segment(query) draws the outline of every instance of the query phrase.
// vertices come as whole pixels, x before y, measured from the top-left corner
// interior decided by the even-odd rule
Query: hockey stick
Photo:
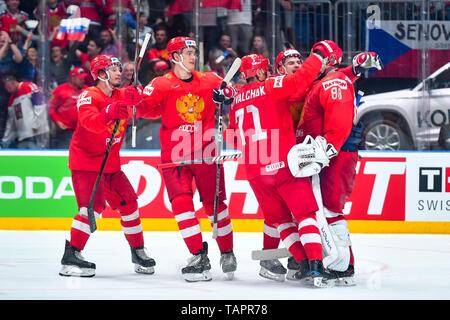
[[[270,260],[291,257],[292,255],[288,250],[287,248],[278,248],[276,249],[256,250],[252,251],[251,256],[253,261],[254,260]]]
[[[138,72],[140,68],[141,63],[149,41],[151,37],[151,33],[146,33],[142,46],[140,50],[139,55],[137,53],[138,49],[139,31],[139,27],[140,5],[142,1],[138,0],[137,8],[138,8],[137,14],[136,29],[136,33],[135,35],[136,39],[135,62],[135,68],[133,78],[133,84],[137,89],[138,81]],[[136,122],[137,124],[136,113],[136,106],[134,105],[132,109],[133,114],[132,121],[132,148],[136,148],[136,135],[137,127]]]
[[[97,229],[96,222],[95,213],[93,207],[96,193],[103,174],[104,169],[111,149],[113,144],[114,138],[119,128],[120,120],[118,119],[115,123],[114,129],[108,144],[104,158],[102,163],[92,191],[89,203],[87,207],[87,211],[90,231],[92,233]]]
[[[169,163],[164,163],[157,165],[157,168],[162,169],[170,168],[179,166],[195,164],[208,163],[213,163],[230,160],[233,160],[241,157],[243,155],[240,153],[235,153],[237,154],[224,155],[215,157],[211,157],[202,159],[187,160],[183,160],[175,162]]]
[[[322,246],[324,254],[323,263],[326,268],[330,263],[335,261],[338,257],[338,251],[324,213],[320,184],[320,178],[318,174],[312,175],[312,184],[313,192],[317,202],[319,209],[316,213],[316,217],[321,237],[322,242]]]
[[[215,240],[218,235],[218,228],[217,217],[218,213],[217,211],[219,199],[220,177],[221,166],[219,160],[216,163],[216,184],[214,200],[213,226],[212,236]],[[217,126],[215,138],[217,152],[216,157],[220,157],[222,149],[223,142],[222,109],[222,104],[217,104]],[[234,76],[240,68],[241,62],[241,58],[236,58],[227,73],[223,79],[219,89],[224,89]]]
[[[140,10],[141,0],[137,0],[136,24],[135,37],[135,45],[134,66],[135,68],[133,76],[133,81],[132,81],[135,88],[137,88],[138,80],[137,72],[138,72],[137,64],[138,64],[138,54],[139,32],[139,28]],[[136,107],[137,106],[133,105],[132,110],[132,148],[136,148],[136,134],[137,128],[136,121],[137,123],[136,112]],[[141,49],[144,47],[143,45]]]
[[[320,179],[318,174],[312,175],[312,185],[314,194],[319,207],[319,209],[316,214],[316,217],[321,237],[324,254],[323,264],[326,267],[336,260],[338,257],[338,251],[327,222],[324,214],[322,198],[320,186]],[[268,260],[285,258],[292,256],[286,248],[277,248],[279,249],[260,250],[256,250],[252,251],[252,260]]]

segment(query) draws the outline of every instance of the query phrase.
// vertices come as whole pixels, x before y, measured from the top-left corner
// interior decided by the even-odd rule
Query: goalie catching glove
[[[324,167],[328,166],[331,158],[337,155],[337,152],[335,148],[332,144],[327,143],[326,139],[321,136],[317,136],[315,140],[308,134],[302,143],[294,145],[290,150],[287,157],[288,165],[292,175],[296,177],[308,177],[319,173]]]

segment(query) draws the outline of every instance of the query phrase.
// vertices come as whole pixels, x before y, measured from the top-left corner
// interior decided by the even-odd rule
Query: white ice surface
[[[156,261],[156,273],[152,275],[141,275],[134,273],[128,245],[121,232],[97,232],[92,236],[83,252],[84,257],[98,266],[95,278],[76,278],[59,276],[60,262],[64,249],[64,240],[70,233],[57,231],[0,231],[0,300],[13,299],[158,299],[166,300],[177,299],[199,300],[216,299],[250,300],[277,299],[287,300],[300,299],[450,299],[450,235],[374,235],[356,234],[352,235],[353,246],[356,257],[356,276],[357,286],[319,289],[301,287],[298,283],[289,281],[278,283],[259,277],[259,263],[251,260],[250,251],[261,248],[262,233],[235,233],[235,252],[238,262],[238,268],[234,281],[226,280],[219,267],[219,252],[217,246],[211,238],[211,233],[204,233],[204,238],[209,244],[213,278],[212,282],[188,283],[183,280],[180,270],[185,264],[189,254],[178,232],[146,232],[144,236],[149,253]]]

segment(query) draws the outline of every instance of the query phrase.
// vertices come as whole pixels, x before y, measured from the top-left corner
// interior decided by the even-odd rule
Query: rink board
[[[450,152],[360,152],[361,157],[358,164],[354,192],[346,204],[345,213],[349,221],[351,231],[365,233],[450,233]],[[77,209],[71,183],[70,172],[67,167],[67,151],[0,151],[0,230],[67,230]],[[162,176],[156,166],[159,162],[159,151],[122,151],[122,168],[129,178],[139,197],[138,203],[145,231],[173,231],[178,229],[170,209],[170,205]],[[224,164],[226,181],[227,201],[233,225],[235,231],[258,232],[263,228],[262,213],[245,175],[243,166],[236,161],[229,161]],[[120,223],[117,212],[107,208],[99,222],[99,230],[121,230]],[[199,201],[198,192],[194,192],[194,202],[203,230],[209,231],[210,227]]]

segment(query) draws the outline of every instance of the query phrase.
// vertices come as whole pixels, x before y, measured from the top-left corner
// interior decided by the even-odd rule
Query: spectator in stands
[[[158,60],[164,60],[168,62],[169,62],[169,55],[166,49],[168,40],[167,31],[164,27],[157,27],[155,30],[155,42],[152,47],[148,50],[146,55],[147,59],[150,63],[155,61]]]
[[[292,0],[278,0],[279,4],[280,4],[279,8],[282,16],[281,20],[282,24],[281,28],[284,33],[285,38],[285,42],[294,43],[294,30],[293,30],[295,15],[294,4]]]
[[[265,37],[261,35],[255,35],[252,40],[252,45],[250,49],[250,53],[253,54],[257,54],[265,56],[267,58],[269,58],[269,53],[266,42]]]
[[[163,27],[157,27],[155,30],[155,44],[147,52],[146,56],[148,64],[148,70],[146,79],[144,79],[144,83],[146,83],[156,76],[159,73],[164,70],[170,69],[170,60],[168,52],[166,49],[168,40],[167,35],[167,30]]]
[[[199,8],[199,17],[198,21],[200,29],[200,36],[203,40],[204,52],[204,56],[205,62],[208,57],[208,53],[215,45],[219,41],[219,36],[225,31],[226,25],[222,22],[226,22],[226,16],[227,10],[223,8],[217,7],[209,7],[205,8]]]
[[[8,103],[8,115],[5,132],[2,141],[3,147],[9,147],[15,144],[17,148],[33,149],[36,148],[49,148],[49,129],[48,114],[43,93],[38,88],[34,83],[28,82],[18,82],[14,76],[8,75],[3,78],[4,87],[10,95]]]
[[[25,57],[19,67],[20,69],[20,78],[22,81],[26,81],[35,83],[39,83],[40,75],[40,70],[37,66],[38,62],[38,50],[34,47],[29,47],[26,52]]]
[[[101,54],[105,54],[110,55],[117,57],[119,56],[119,52],[118,48],[116,44],[117,42],[117,38],[116,40],[114,30],[109,29],[107,30],[102,30],[100,33],[100,40],[103,48],[101,52]]]
[[[141,12],[139,16],[138,27],[139,25],[139,45],[142,45],[143,42],[146,34],[149,33],[151,34],[151,38],[149,44],[152,47],[155,43],[155,36],[154,32],[152,28],[148,26],[148,16],[143,12]],[[129,33],[131,39],[134,44],[135,42],[136,28],[132,29],[130,28]]]
[[[52,148],[64,149],[68,148],[74,129],[76,128],[78,116],[77,105],[77,100],[82,91],[85,87],[85,80],[88,75],[81,67],[74,67],[69,74],[69,82],[60,85],[56,87],[49,102],[49,113],[51,120],[55,123],[56,127],[52,135]]]
[[[8,33],[4,31],[0,31],[0,75],[13,74],[17,72],[17,66],[21,63],[23,59],[23,55],[21,51],[17,46],[11,39]]]
[[[62,19],[69,17],[66,11],[66,7],[64,1],[52,0],[47,0],[44,14],[46,15],[48,23],[47,28],[48,33],[46,34],[49,38],[51,47],[58,46],[62,48],[67,48],[69,44],[69,40],[59,40],[55,37],[60,25]],[[33,12],[36,19],[41,20],[41,6],[37,6]]]
[[[136,11],[134,6],[131,0],[103,0],[105,4],[103,13],[105,17],[103,25],[104,29],[113,29],[117,25],[119,13],[125,14],[129,14],[133,17],[137,16],[136,15]]]
[[[206,64],[205,65],[205,70],[203,71],[210,71],[214,72],[218,75],[223,78],[225,75],[225,70],[221,62],[217,62],[215,61],[220,61],[223,57],[223,51],[217,48],[210,50],[209,54],[208,55],[208,60]]]
[[[127,86],[133,83],[134,77],[133,78],[135,65],[133,62],[128,62],[123,64],[123,70],[122,74],[121,87]]]
[[[60,85],[68,81],[68,76],[71,65],[67,57],[64,53],[60,46],[55,46],[51,48],[50,60],[51,58],[49,71],[50,77],[50,81],[53,87]]]
[[[241,56],[247,55],[250,46],[251,38],[253,33],[251,0],[241,0],[242,4],[242,11],[236,10],[228,10],[227,17],[227,32],[230,34],[232,42],[231,47]]]
[[[86,84],[87,86],[91,86],[95,84],[93,79],[90,73],[90,61],[95,57],[100,54],[100,53],[103,49],[103,47],[100,41],[95,39],[90,39],[92,40],[89,40],[86,53],[81,51],[77,49],[75,52],[76,56],[80,59],[81,63],[81,66],[85,71],[88,75],[86,78]]]
[[[0,31],[6,31],[9,35],[12,41],[17,44],[21,43],[24,35],[25,37],[27,33],[24,22],[28,19],[28,13],[19,10],[20,0],[6,0],[6,10],[0,13]]]

